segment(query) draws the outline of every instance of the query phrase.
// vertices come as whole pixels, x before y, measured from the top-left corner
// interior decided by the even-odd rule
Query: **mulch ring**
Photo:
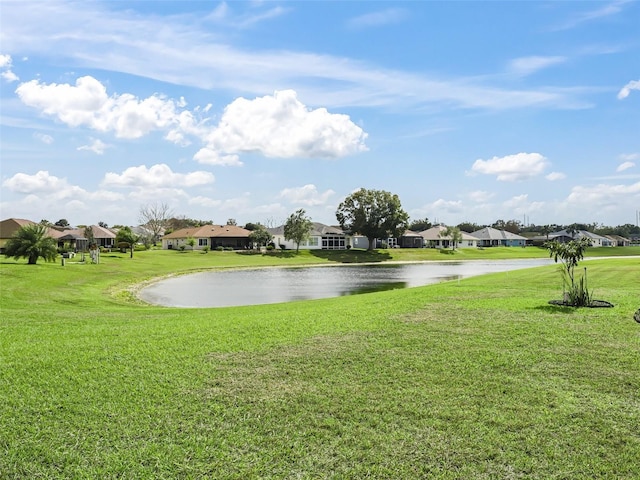
[[[611,308],[615,306],[611,303],[603,300],[592,300],[590,304],[584,306],[590,308]],[[553,305],[569,307],[576,307],[572,304],[563,300],[550,300],[548,303]]]

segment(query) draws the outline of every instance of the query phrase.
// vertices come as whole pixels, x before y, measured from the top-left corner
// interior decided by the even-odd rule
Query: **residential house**
[[[308,239],[300,243],[299,248],[304,249],[344,250],[350,245],[349,238],[341,228],[334,226],[330,226],[317,222],[312,222],[312,227]],[[285,240],[284,235],[284,225],[273,228],[266,229],[273,237],[273,242],[276,248],[296,249],[296,243],[290,240]]]
[[[503,230],[499,230],[491,227],[486,227],[469,234],[479,239],[478,246],[481,247],[508,246],[508,247],[515,246],[524,247],[527,241],[526,237]]]
[[[612,241],[609,239],[591,232],[584,230],[578,230],[574,232],[570,232],[566,230],[564,230],[557,232],[549,233],[549,240],[556,240],[562,243],[565,243],[572,240],[578,240],[582,238],[588,238],[591,242],[591,246],[595,247],[608,246],[612,246]]]
[[[75,229],[66,229],[60,232],[61,235],[58,239],[58,246],[61,248],[67,248],[79,251],[84,251],[89,249],[89,244],[88,233],[85,228],[79,228]],[[109,229],[96,225],[92,225],[86,228],[90,228],[94,243],[99,247],[110,249],[115,246],[115,242],[116,234]]]
[[[35,224],[33,221],[24,219],[11,218],[0,221],[0,253],[4,252],[4,247],[7,241],[14,236],[17,231],[24,226]],[[52,228],[48,227],[48,233],[51,238],[58,239],[62,234],[62,233]]]
[[[397,240],[397,246],[401,248],[423,248],[425,245],[425,240],[420,233],[408,230]]]
[[[423,237],[425,243],[425,247],[432,248],[447,248],[451,247],[451,236],[443,236],[447,227],[439,225],[418,233]],[[465,232],[461,232],[462,240],[455,246],[458,248],[473,248],[478,247],[479,239]]]
[[[234,249],[247,249],[252,247],[251,243],[249,239],[250,231],[238,226],[232,225],[203,225],[205,226],[183,228],[166,235],[162,239],[162,249],[180,249],[183,245],[187,248],[191,248],[187,242],[192,237],[195,241],[194,249],[201,250],[205,247],[212,249],[219,247],[230,247]]]
[[[609,239],[612,243],[612,246],[630,246],[631,242],[630,239],[624,237],[619,235],[611,234],[613,235],[605,235],[605,237]]]

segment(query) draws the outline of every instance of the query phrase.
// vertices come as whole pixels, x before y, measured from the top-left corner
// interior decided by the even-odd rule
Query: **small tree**
[[[66,218],[65,220],[64,218],[59,220],[53,225],[57,226],[62,227],[68,227],[69,225],[69,223]]]
[[[289,216],[284,226],[284,234],[285,240],[293,240],[296,244],[296,252],[298,252],[300,243],[309,238],[313,224],[310,218],[306,217],[306,213],[304,209],[300,209]]]
[[[38,258],[42,258],[46,261],[55,261],[57,254],[57,246],[55,240],[48,235],[48,228],[40,224],[30,224],[22,227],[5,243],[5,257],[12,257],[17,260],[21,258],[28,258],[28,264],[36,264]]]
[[[265,246],[272,241],[273,237],[267,230],[265,227],[260,224],[255,224],[249,235],[249,240],[254,244],[258,246]]]
[[[462,239],[462,234],[459,228],[451,226],[453,227],[448,227],[439,234],[440,237],[449,239],[451,243],[452,250],[456,250],[455,249],[457,245]]]
[[[195,238],[191,237],[188,237],[186,240],[187,245],[189,245],[193,251],[196,242]]]
[[[583,277],[579,283],[576,283],[574,271],[579,262],[584,258],[584,253],[591,244],[590,238],[583,237],[582,238],[563,243],[556,241],[546,242],[545,246],[556,263],[561,262],[562,266],[563,290],[566,298],[567,294],[572,305],[579,306],[583,306],[589,303],[589,294],[587,290],[586,279]]]
[[[165,203],[152,203],[140,207],[139,216],[139,222],[152,232],[152,242],[155,245],[163,231],[167,226],[170,218],[173,214],[169,206]]]
[[[133,252],[135,244],[137,240],[137,236],[133,233],[130,227],[126,226],[120,228],[117,233],[115,238],[116,244],[126,244],[130,249],[130,258],[133,258]]]

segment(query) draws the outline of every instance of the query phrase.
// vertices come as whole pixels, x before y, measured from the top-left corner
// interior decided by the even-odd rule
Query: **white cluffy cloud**
[[[60,178],[51,174],[47,171],[39,171],[33,175],[22,173],[18,173],[3,182],[2,186],[13,192],[34,196],[51,201],[73,199],[74,201],[89,200],[98,200],[117,201],[123,198],[121,194],[102,190],[90,192],[78,186],[69,184],[66,178]]]
[[[267,157],[284,158],[300,157],[311,158],[337,158],[368,150],[364,143],[367,134],[346,115],[329,113],[325,108],[309,109],[297,99],[296,92],[292,90],[276,91],[273,96],[260,97],[253,100],[238,98],[226,107],[218,126],[206,137],[207,146],[199,151],[193,158],[201,163],[220,164],[238,164],[237,155],[243,153],[259,153]]]
[[[139,138],[155,130],[166,131],[166,139],[180,145],[186,143],[185,135],[198,133],[198,125],[192,113],[183,109],[184,99],[176,101],[157,95],[141,100],[131,94],[113,95],[109,96],[104,85],[91,76],[77,78],[75,85],[65,84],[45,84],[35,80],[20,84],[16,90],[17,95],[24,104],[38,109],[43,113],[57,118],[64,123],[72,127],[85,126],[101,132],[114,132],[116,137],[130,139]]]
[[[336,193],[330,189],[322,193],[319,193],[316,186],[312,184],[308,184],[301,187],[286,188],[281,191],[279,197],[288,200],[290,203],[308,206],[324,205],[330,197]]]
[[[501,157],[494,157],[488,160],[477,159],[472,166],[472,172],[477,173],[497,176],[497,180],[502,181],[514,181],[527,179],[538,175],[542,173],[548,165],[547,159],[542,155],[538,153],[520,153]]]
[[[0,76],[8,82],[13,82],[19,80],[18,76],[11,70],[12,64],[12,59],[10,55],[0,54],[0,69],[2,69]]]
[[[630,161],[627,161],[622,163],[617,167],[616,172],[621,172],[631,168],[635,167],[636,164],[635,163]]]
[[[618,99],[623,99],[627,98],[630,94],[632,90],[640,90],[640,80],[633,80],[635,81],[631,81],[624,86],[619,92],[617,96]]]
[[[197,171],[185,174],[177,173],[173,172],[169,166],[165,164],[157,164],[148,168],[144,165],[128,168],[121,174],[114,173],[110,172],[105,174],[102,184],[107,186],[122,187],[142,187],[159,188],[192,187],[214,183],[215,178],[212,173],[203,171]]]
[[[77,148],[78,151],[91,151],[99,155],[104,154],[106,148],[108,148],[108,145],[98,139],[94,139],[90,145],[84,145]]]

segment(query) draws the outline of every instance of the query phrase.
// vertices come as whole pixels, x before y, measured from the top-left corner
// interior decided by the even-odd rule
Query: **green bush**
[[[209,247],[205,245],[204,247],[203,245],[202,252],[206,254],[207,252],[208,254],[209,248]]]
[[[224,250],[227,251],[232,251],[234,250],[233,247],[227,246],[229,247],[224,247]]]
[[[220,246],[219,246],[215,248],[217,249],[215,250],[220,251],[224,251],[224,247]]]

